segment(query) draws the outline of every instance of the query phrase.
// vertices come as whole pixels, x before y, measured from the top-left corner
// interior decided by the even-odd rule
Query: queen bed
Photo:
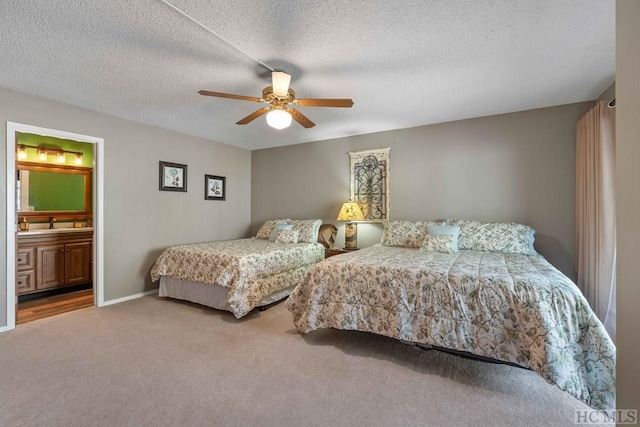
[[[285,302],[298,331],[304,334],[319,328],[330,328],[370,332],[409,342],[466,353],[531,369],[556,386],[597,410],[615,408],[615,347],[604,328],[575,284],[533,250],[533,229],[519,224],[496,224],[451,220],[447,222],[390,221],[385,224],[382,244],[326,259],[312,267]]]
[[[255,308],[270,304],[288,296],[297,283],[312,266],[323,259],[325,247],[317,242],[318,231],[322,220],[294,220],[284,219],[266,221],[258,232],[256,237],[176,246],[168,248],[160,255],[151,271],[152,281],[160,281],[159,296],[186,300],[214,308],[230,311],[239,319]]]

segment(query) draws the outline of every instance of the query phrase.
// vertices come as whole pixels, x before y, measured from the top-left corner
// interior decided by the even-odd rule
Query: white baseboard
[[[15,328],[11,328],[7,326],[2,326],[4,327],[0,327],[0,333],[6,332],[14,329]]]
[[[102,307],[106,306],[124,302],[130,300],[158,293],[158,289],[148,291],[132,295],[103,302]]]

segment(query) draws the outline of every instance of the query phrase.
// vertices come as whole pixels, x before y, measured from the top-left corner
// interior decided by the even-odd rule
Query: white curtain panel
[[[615,164],[615,109],[607,107],[607,101],[598,101],[596,105],[577,122],[576,182],[576,236],[577,282],[591,306],[615,342],[616,251]]]

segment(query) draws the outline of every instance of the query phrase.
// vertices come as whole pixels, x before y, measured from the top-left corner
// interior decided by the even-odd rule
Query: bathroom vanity
[[[88,283],[92,283],[92,257],[93,227],[83,228],[65,228],[24,231],[18,233],[17,266],[17,275],[16,288],[18,295],[33,293],[57,288]]]

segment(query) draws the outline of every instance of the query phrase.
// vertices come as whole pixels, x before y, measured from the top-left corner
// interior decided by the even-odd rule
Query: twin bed
[[[187,246],[189,255],[176,256],[171,248],[165,251],[154,268],[153,277],[170,275],[187,280],[216,284],[227,292],[227,306],[238,318],[259,305],[264,298],[282,291],[290,295],[285,303],[299,332],[304,334],[319,328],[330,328],[370,332],[409,342],[466,353],[531,369],[556,386],[596,409],[602,410],[615,408],[615,346],[576,285],[533,250],[533,229],[519,224],[497,224],[451,220],[447,222],[386,221],[382,244],[322,260],[324,247],[316,243],[275,243],[265,239],[241,239],[250,243],[251,256],[239,249],[240,241],[210,243]],[[213,248],[223,260],[239,257],[206,268],[198,267],[203,262],[200,254]],[[164,288],[161,281],[161,295],[176,296],[176,288]],[[288,258],[294,263],[264,262]],[[295,251],[304,252],[306,256],[294,255]]]

